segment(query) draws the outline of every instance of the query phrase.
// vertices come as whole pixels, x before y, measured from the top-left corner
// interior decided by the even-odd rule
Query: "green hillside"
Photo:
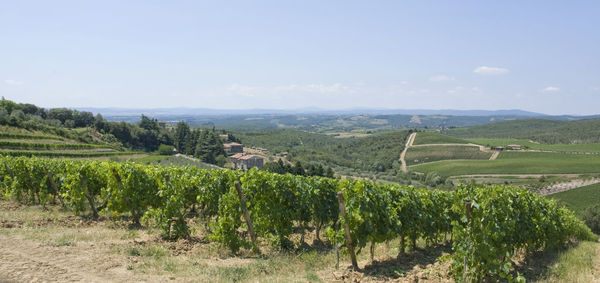
[[[536,142],[548,144],[571,144],[600,143],[600,119],[594,119],[571,121],[562,121],[538,119],[527,119],[523,120],[506,121],[491,124],[460,128],[447,129],[444,133],[453,136],[463,138],[482,138],[519,139],[532,140]]]
[[[600,183],[591,185],[563,192],[551,195],[548,197],[555,199],[569,208],[578,214],[581,214],[585,209],[589,207],[600,203]]]
[[[0,126],[0,155],[11,156],[32,156],[62,158],[78,158],[95,159],[105,157],[123,156],[134,157],[140,154],[139,152],[127,151],[121,150],[121,146],[115,143],[111,144],[92,138],[93,143],[86,143],[58,135],[37,130],[29,130],[17,127],[5,126]],[[79,129],[68,129],[67,132],[71,135],[77,136],[77,131],[82,131]]]
[[[398,162],[399,155],[404,148],[409,131],[398,131],[382,132],[364,137],[345,138],[341,139],[326,135],[289,129],[279,129],[275,130],[262,130],[250,132],[243,132],[235,133],[235,136],[241,139],[245,146],[255,146],[269,149],[271,153],[277,153],[287,152],[288,161],[307,163],[317,162],[329,166],[337,166],[368,171],[376,171],[381,172],[392,169],[394,162]]]

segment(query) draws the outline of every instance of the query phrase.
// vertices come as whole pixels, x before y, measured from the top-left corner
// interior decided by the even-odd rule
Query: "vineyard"
[[[360,180],[347,180],[274,174],[260,171],[204,170],[191,167],[167,167],[127,163],[61,160],[20,157],[0,157],[0,190],[4,196],[25,204],[43,204],[58,203],[78,214],[88,214],[95,218],[101,215],[114,219],[123,218],[129,219],[133,225],[159,226],[164,238],[173,239],[191,236],[190,221],[195,220],[203,222],[210,232],[209,239],[227,247],[232,251],[251,250],[258,255],[265,243],[284,250],[305,244],[305,234],[313,230],[317,239],[323,237],[331,249],[350,254],[354,268],[358,269],[354,255],[370,245],[371,256],[374,244],[399,240],[399,258],[421,238],[430,246],[451,237],[453,250],[451,271],[455,279],[480,281],[489,278],[518,279],[511,262],[518,252],[529,254],[539,250],[565,245],[568,241],[595,240],[596,236],[569,210],[559,206],[553,201],[516,188],[501,186],[475,187],[462,187],[454,191],[430,190],[379,184]]]
[[[99,143],[99,144],[79,142],[75,140],[51,134],[44,134],[36,132],[17,132],[18,128],[3,128],[3,130],[16,132],[4,132],[0,133],[0,155],[30,157],[35,156],[39,157],[60,158],[94,158],[98,159],[103,158],[123,158],[139,157],[146,156],[139,152],[127,150],[123,150],[120,146],[113,144]]]

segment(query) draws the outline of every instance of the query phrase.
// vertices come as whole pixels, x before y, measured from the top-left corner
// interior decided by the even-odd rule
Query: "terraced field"
[[[41,133],[28,133],[21,131],[13,131],[13,129],[2,127],[0,134],[0,155],[19,156],[34,156],[47,157],[70,158],[87,158],[94,159],[103,157],[120,156],[136,157],[140,152],[120,151],[115,147],[110,145],[92,144],[82,143],[58,136]]]

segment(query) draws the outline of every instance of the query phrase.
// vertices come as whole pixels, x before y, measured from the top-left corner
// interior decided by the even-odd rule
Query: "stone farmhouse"
[[[252,168],[253,167],[257,167],[258,169],[262,169],[264,161],[262,157],[255,155],[250,155],[242,153],[237,153],[230,157],[233,167],[233,169],[248,170]]]
[[[224,143],[223,146],[226,153],[242,153],[243,151],[243,145],[238,143],[232,142],[227,142],[229,143]]]

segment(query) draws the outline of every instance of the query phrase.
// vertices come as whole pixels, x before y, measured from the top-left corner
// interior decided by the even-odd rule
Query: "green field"
[[[465,140],[458,138],[432,132],[418,132],[413,143],[414,145],[427,144],[466,144],[469,143]]]
[[[408,165],[413,165],[442,160],[472,159],[489,159],[491,155],[491,152],[483,152],[476,146],[443,146],[430,146],[410,147],[407,151],[405,158]]]
[[[518,139],[490,139],[481,138],[477,139],[468,139],[468,142],[474,143],[482,145],[493,146],[503,146],[505,147],[510,144],[516,144],[520,145],[524,148],[539,150],[570,152],[600,152],[600,143],[578,144],[543,144],[532,142],[528,140]]]
[[[554,199],[565,205],[579,215],[587,208],[600,203],[600,184],[594,184],[588,186],[582,187],[575,189],[547,196]]]
[[[472,174],[562,174],[596,173],[600,171],[600,157],[596,155],[584,155],[557,153],[515,152],[502,152],[497,160],[447,160],[411,166],[410,170],[424,173],[434,171],[443,176],[469,175]]]

